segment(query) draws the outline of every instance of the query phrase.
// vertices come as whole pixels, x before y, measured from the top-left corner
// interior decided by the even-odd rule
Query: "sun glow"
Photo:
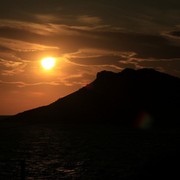
[[[55,67],[56,61],[56,59],[52,57],[45,57],[47,58],[43,58],[41,61],[41,66],[46,70],[50,70]]]

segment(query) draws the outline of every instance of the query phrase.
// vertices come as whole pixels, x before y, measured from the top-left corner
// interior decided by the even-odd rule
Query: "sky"
[[[11,115],[40,106],[46,105],[79,89],[94,80],[97,72],[104,70],[119,72],[125,68],[152,68],[175,76],[180,77],[180,0],[157,0],[155,1],[139,0],[62,0],[1,0],[0,5],[0,109],[0,115]],[[52,69],[48,71],[42,68],[40,61],[46,57],[52,57],[56,58],[56,66]]]

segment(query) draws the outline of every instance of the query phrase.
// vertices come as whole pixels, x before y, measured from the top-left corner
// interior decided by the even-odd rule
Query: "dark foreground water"
[[[106,179],[110,180],[117,179],[123,180],[138,179],[148,179],[178,176],[179,166],[175,164],[180,161],[179,154],[179,146],[180,134],[178,130],[174,131],[147,131],[123,130],[119,128],[107,125],[103,126],[99,125],[32,125],[27,126],[15,125],[17,126],[5,127],[7,126],[1,127],[0,136],[0,179],[4,180],[13,179],[25,179],[29,180],[34,179],[36,180],[77,179],[91,180],[96,179]]]

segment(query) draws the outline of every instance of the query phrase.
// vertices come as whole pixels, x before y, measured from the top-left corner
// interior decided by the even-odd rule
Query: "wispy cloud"
[[[23,82],[19,81],[4,81],[0,80],[0,84],[6,84],[17,85],[17,87],[22,87],[33,86],[46,85],[59,86],[61,83],[54,81],[44,82],[30,83]]]
[[[48,23],[57,22],[63,19],[59,17],[54,16],[56,15],[50,14],[35,14],[34,16],[39,22],[44,23]]]
[[[23,62],[19,62],[9,61],[1,59],[0,60],[0,65],[2,65],[9,68],[16,68],[23,65]]]
[[[9,91],[17,90],[22,92],[26,89],[29,95],[31,91],[36,92],[33,97],[40,96],[39,92],[49,91],[52,96],[51,87],[56,93],[56,97],[67,94],[68,89],[74,90],[81,87],[95,79],[96,73],[102,70],[119,71],[127,67],[137,68],[148,67],[152,67],[157,69],[180,77],[180,28],[179,24],[180,20],[180,2],[176,0],[167,1],[159,0],[155,3],[151,1],[132,1],[128,0],[124,1],[111,0],[113,1],[81,0],[77,1],[71,0],[66,1],[50,0],[44,0],[40,1],[34,0],[29,1],[11,0],[2,0],[0,8],[0,82],[5,91],[1,89],[4,94]],[[53,71],[48,73],[41,70],[40,59],[46,56],[53,56],[57,58],[57,64]],[[16,97],[20,100],[21,95]],[[33,100],[31,95],[30,100]]]
[[[102,19],[99,17],[92,16],[86,15],[81,15],[83,16],[79,16],[77,19],[78,21],[83,23],[88,24],[94,25],[98,24],[102,22]]]
[[[6,38],[0,38],[0,45],[5,49],[6,49],[10,51],[10,50],[21,52],[28,52],[37,51],[53,49],[58,49],[58,47],[49,46],[36,43],[31,43],[19,40],[12,39]]]
[[[154,58],[148,59],[143,59],[133,58],[128,61],[122,61],[121,63],[125,64],[128,67],[133,67],[138,69],[141,68],[153,68],[157,70],[171,74],[175,76],[180,77],[180,60],[179,58],[171,59],[152,59]]]

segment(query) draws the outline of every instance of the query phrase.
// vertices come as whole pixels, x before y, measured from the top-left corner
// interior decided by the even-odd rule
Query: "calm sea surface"
[[[0,150],[0,179],[37,179],[41,180],[62,179],[130,179],[142,173],[144,167],[148,164],[155,161],[160,157],[161,160],[174,154],[179,150],[179,144],[180,136],[178,132],[151,132],[124,130],[119,129],[115,127],[103,126],[82,126],[76,125],[72,126],[50,125],[42,126],[38,125],[24,126],[1,127],[0,140],[1,145]]]

